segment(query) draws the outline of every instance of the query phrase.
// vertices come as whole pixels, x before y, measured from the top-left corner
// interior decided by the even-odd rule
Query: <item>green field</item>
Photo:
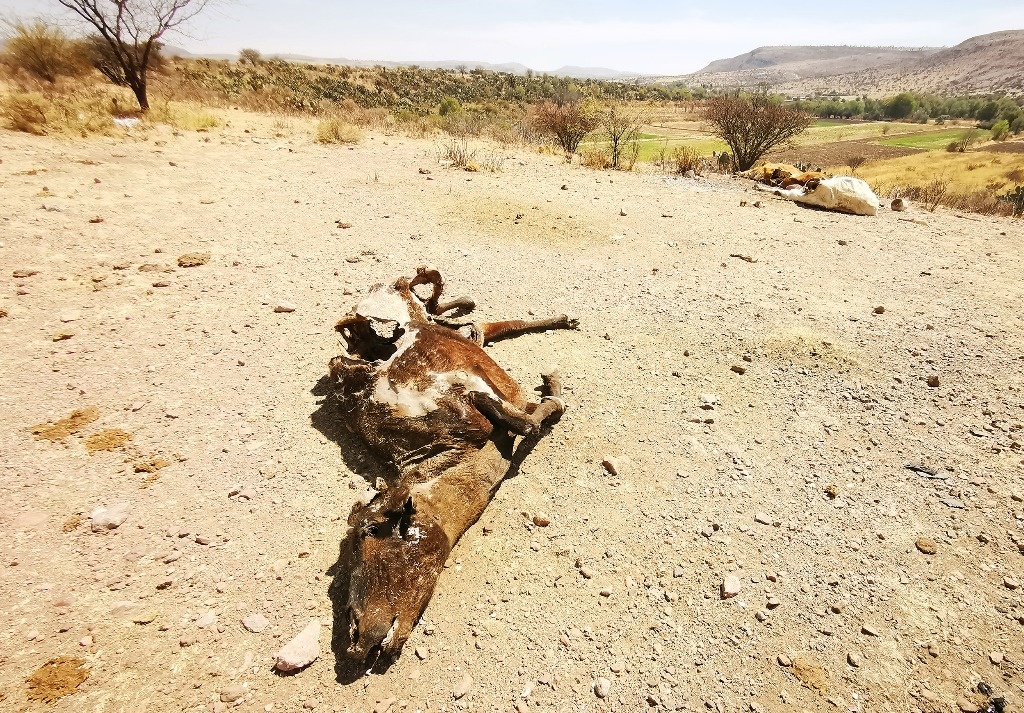
[[[889,146],[896,146],[932,150],[945,150],[948,144],[960,138],[968,129],[953,129],[955,130],[935,131],[883,140],[877,143]]]

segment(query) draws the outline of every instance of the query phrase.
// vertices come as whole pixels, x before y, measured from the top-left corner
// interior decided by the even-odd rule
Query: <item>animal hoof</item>
[[[572,318],[568,318],[567,316],[563,316],[563,319],[568,329],[578,329],[580,323],[578,319]]]

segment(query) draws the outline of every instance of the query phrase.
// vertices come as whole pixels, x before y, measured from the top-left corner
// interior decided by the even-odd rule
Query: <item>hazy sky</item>
[[[168,36],[166,41],[194,52],[231,53],[250,46],[266,54],[283,53],[374,60],[519,62],[540,71],[567,65],[597,66],[659,74],[679,74],[697,70],[712,60],[739,54],[765,44],[856,44],[861,45],[950,46],[974,35],[1005,29],[1024,29],[1024,0],[861,0],[855,4],[844,0],[704,0],[700,2],[671,2],[667,0],[489,0],[364,0],[360,2],[257,0],[219,0],[192,23],[187,37]],[[56,15],[60,6],[53,0],[0,0],[0,15]]]

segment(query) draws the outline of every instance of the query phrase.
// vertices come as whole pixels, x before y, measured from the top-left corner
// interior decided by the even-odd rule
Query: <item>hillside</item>
[[[713,61],[697,72],[668,80],[690,85],[735,86],[775,85],[807,79],[848,73],[920,60],[938,51],[934,48],[867,47],[844,46],[765,46],[737,56]]]
[[[912,62],[873,68],[843,75],[789,83],[784,88],[802,93],[813,91],[865,92],[883,94],[907,87],[944,93],[962,93],[1000,91],[1016,93],[1024,92],[1024,74],[1020,69],[1024,64],[1024,30],[1010,30],[973,37],[951,48],[941,50]]]
[[[469,70],[480,68],[488,71],[508,73],[524,76],[531,71],[538,75],[547,74],[554,76],[584,79],[611,80],[631,79],[641,76],[639,72],[632,72],[600,67],[565,66],[549,71],[532,70],[522,63],[492,63],[462,60],[418,61],[399,61],[359,60],[347,58],[327,58],[294,54],[267,54],[268,57],[274,57],[292,62],[312,64],[327,64],[363,68],[369,68],[381,66],[389,68],[410,67],[419,67],[424,69]],[[165,51],[168,55],[191,59],[201,58],[214,59],[236,59],[237,55],[229,54],[192,53],[181,48],[168,45]]]

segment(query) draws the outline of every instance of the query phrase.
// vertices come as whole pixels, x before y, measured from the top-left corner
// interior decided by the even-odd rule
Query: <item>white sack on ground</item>
[[[815,188],[802,196],[794,197],[795,201],[805,204],[848,213],[873,216],[877,214],[879,203],[878,199],[866,182],[854,177],[841,176],[821,180]]]

